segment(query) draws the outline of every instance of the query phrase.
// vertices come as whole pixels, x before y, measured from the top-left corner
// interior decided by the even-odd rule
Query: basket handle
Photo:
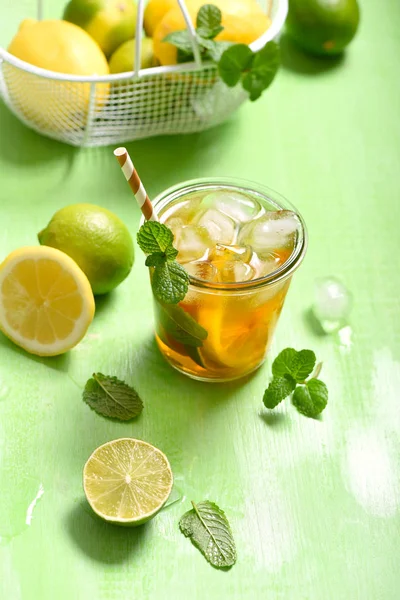
[[[135,78],[139,76],[140,67],[141,63],[141,44],[143,32],[144,8],[144,0],[138,0],[137,11],[137,17],[135,37],[135,51],[133,69]]]
[[[177,0],[181,11],[185,21],[186,25],[191,41],[194,56],[194,60],[198,68],[202,68],[202,63],[199,46],[195,29],[192,23],[190,15],[185,3],[185,0]]]
[[[43,0],[37,0],[37,20],[40,21],[43,19]]]

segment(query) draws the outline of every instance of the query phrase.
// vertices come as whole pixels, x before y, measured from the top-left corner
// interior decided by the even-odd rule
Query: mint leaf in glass
[[[285,375],[283,376],[274,376],[264,394],[263,400],[264,404],[267,408],[272,409],[276,407],[277,405],[294,391],[296,387],[296,381],[289,375]]]
[[[166,253],[162,252],[153,252],[155,253],[149,255],[146,259],[145,264],[147,267],[158,267],[164,265],[167,260],[167,258]]]
[[[300,413],[307,417],[315,418],[326,408],[328,400],[328,390],[326,385],[322,381],[312,378],[303,386],[298,386],[293,394],[292,403]]]
[[[221,10],[217,6],[210,4],[206,4],[199,9],[196,22],[196,33],[201,37],[208,39],[212,39],[215,37],[224,29],[221,25],[222,15]]]
[[[169,247],[173,246],[173,241],[174,237],[172,231],[165,225],[156,221],[147,221],[141,226],[137,235],[137,241],[142,251],[146,254],[150,254],[158,252],[165,252]]]
[[[190,314],[185,312],[181,307],[172,305],[164,305],[156,301],[155,308],[157,320],[166,333],[177,342],[189,347],[197,348],[203,346],[203,341],[207,338],[208,333]]]
[[[90,407],[103,416],[126,421],[136,417],[143,411],[143,404],[139,396],[135,390],[124,382],[114,377],[104,375],[100,373],[95,373],[87,382],[83,394],[83,399]]]
[[[254,58],[254,54],[247,44],[235,44],[226,49],[219,60],[218,69],[219,74],[223,81],[230,87],[236,86],[239,82],[244,71],[250,69]]]
[[[228,568],[234,565],[237,557],[235,543],[229,522],[224,512],[214,503],[207,500],[196,504],[192,501],[193,509],[185,513],[181,518],[179,522],[179,526],[181,531],[185,536],[190,538],[192,542],[202,553],[211,565],[217,568]]]
[[[176,261],[167,261],[162,264],[157,266],[154,271],[152,278],[152,287],[155,297],[162,302],[166,304],[177,304],[183,300],[188,290],[189,282],[189,275],[185,269]]]

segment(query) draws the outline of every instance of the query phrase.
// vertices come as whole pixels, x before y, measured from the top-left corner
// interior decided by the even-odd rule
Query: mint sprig
[[[292,403],[301,414],[311,418],[316,418],[326,407],[328,400],[328,390],[326,385],[318,379],[323,363],[318,364],[311,378],[307,379],[313,371],[316,364],[316,357],[314,352],[310,350],[297,351],[292,348],[286,348],[277,356],[272,365],[272,371],[273,377],[264,394],[263,401],[265,406],[270,409],[275,408],[280,402],[293,393]]]
[[[199,9],[196,21],[196,37],[200,50],[202,60],[212,60],[217,64],[219,75],[228,87],[234,87],[240,82],[249,95],[251,101],[256,101],[271,84],[279,68],[280,62],[279,46],[274,42],[268,42],[259,52],[254,52],[245,44],[235,44],[224,41],[218,41],[214,39],[224,29],[222,25],[222,13],[216,5],[206,4]],[[177,57],[179,63],[189,62],[194,60],[191,37],[187,29],[170,33],[162,40],[176,46],[178,50]]]
[[[147,221],[141,227],[137,235],[137,240],[140,247],[147,256],[145,265],[153,268],[152,285],[154,296],[161,302],[167,304],[177,304],[183,300],[188,290],[189,280],[189,276],[185,269],[175,260],[178,252],[173,245],[174,236],[171,230],[164,224],[154,221]]]

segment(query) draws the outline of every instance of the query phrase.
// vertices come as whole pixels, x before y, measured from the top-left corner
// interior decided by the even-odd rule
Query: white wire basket
[[[209,62],[202,62],[193,26],[184,0],[178,2],[191,37],[195,61],[191,63],[140,69],[142,29],[145,0],[138,0],[135,63],[131,72],[106,76],[76,76],[58,73],[33,66],[15,57],[0,47],[0,95],[13,113],[29,127],[44,135],[72,145],[90,147],[123,143],[127,141],[165,134],[179,134],[201,131],[223,122],[248,98],[240,85],[229,89],[219,77],[216,66]],[[279,35],[287,15],[288,0],[258,0],[259,4],[269,15],[272,22],[268,30],[250,46],[254,52]],[[28,16],[35,16],[39,19],[48,18],[42,0],[31,0],[30,13],[20,14],[14,30],[15,34],[19,22]],[[3,32],[0,24],[0,43],[7,46],[10,41]]]

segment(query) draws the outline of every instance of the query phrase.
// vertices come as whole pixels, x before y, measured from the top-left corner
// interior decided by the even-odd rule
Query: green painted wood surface
[[[270,361],[249,380],[235,385],[214,386],[193,382],[172,371],[158,354],[152,336],[152,311],[146,270],[139,251],[132,275],[113,295],[98,302],[96,318],[86,339],[67,356],[49,360],[30,357],[0,336],[0,597],[9,600],[80,600],[265,598],[291,600],[396,600],[399,596],[400,415],[399,402],[400,373],[399,278],[396,260],[399,250],[399,218],[400,81],[398,74],[400,6],[397,0],[363,0],[361,31],[343,61],[330,62],[308,59],[284,42],[284,67],[270,92],[259,103],[245,105],[228,124],[203,134],[147,140],[127,145],[151,195],[178,181],[199,176],[238,176],[265,183],[283,193],[302,211],[309,227],[310,245],[306,260],[294,281],[277,332],[272,355],[287,346],[313,348],[324,362],[324,378],[330,389],[330,403],[321,421],[306,420],[287,404],[272,414],[263,409],[261,397],[270,373]],[[59,207],[79,201],[96,202],[118,213],[135,233],[140,215],[109,148],[79,151],[45,139],[26,129],[0,104],[0,257],[21,245],[34,244],[36,234]],[[118,529],[95,520],[84,500],[81,482],[82,467],[93,449],[109,439],[135,435],[156,445],[167,453],[185,500],[163,511],[153,522],[137,530]],[[238,564],[228,573],[214,571],[178,530],[179,517],[189,506],[189,499],[217,501],[228,513],[238,546]],[[333,274],[342,278],[355,296],[351,340],[316,335],[307,318],[315,277]],[[102,419],[82,402],[80,388],[95,369],[132,381],[143,397],[146,409],[136,422],[122,424]],[[26,512],[40,489],[45,491],[28,518]]]

